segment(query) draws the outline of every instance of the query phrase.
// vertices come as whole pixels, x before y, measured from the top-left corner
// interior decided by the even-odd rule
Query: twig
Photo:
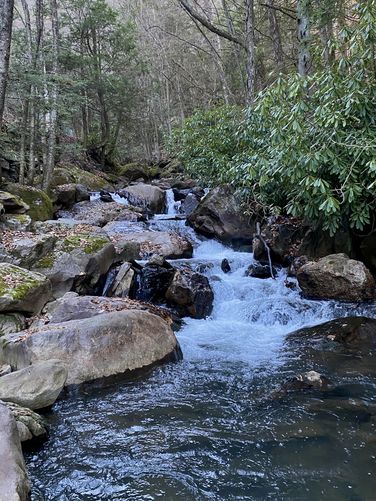
[[[261,230],[260,223],[257,223],[256,226],[256,233],[255,237],[259,239],[261,241],[265,248],[267,252],[269,264],[270,272],[272,280],[273,279],[275,279],[272,263],[271,256],[270,248],[261,234]]]

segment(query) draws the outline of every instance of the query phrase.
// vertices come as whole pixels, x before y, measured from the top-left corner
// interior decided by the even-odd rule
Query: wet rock
[[[0,471],[0,490],[2,499],[9,501],[25,501],[29,498],[30,486],[27,475],[27,471],[22,453],[20,441],[16,421],[11,412],[5,404],[0,403],[0,448],[1,452]]]
[[[134,281],[135,273],[132,267],[131,263],[126,262],[122,264],[118,271],[112,284],[107,293],[108,297],[128,297]]]
[[[100,199],[102,202],[109,203],[113,202],[113,201],[112,197],[110,193],[104,190],[101,190],[100,193]]]
[[[344,254],[334,254],[321,259],[316,262],[309,262],[301,267],[297,272],[297,278],[304,295],[307,297],[317,299],[332,299],[352,301],[361,301],[374,298],[374,294],[375,282],[371,274],[363,263],[350,259]]]
[[[237,198],[232,189],[226,186],[216,188],[201,200],[197,208],[189,216],[187,220],[190,225],[198,232],[208,237],[215,238],[225,243],[240,244],[251,244],[255,227],[255,223],[250,217],[245,215]]]
[[[12,371],[11,366],[7,364],[0,366],[0,377],[4,376],[11,373]]]
[[[192,214],[197,208],[199,204],[200,199],[193,193],[189,193],[184,200],[182,204],[181,209],[182,213],[188,216]]]
[[[160,255],[167,259],[191,258],[193,253],[193,248],[190,242],[176,233],[168,232],[145,231],[145,232],[128,233],[123,235],[122,239],[116,242],[118,252],[122,259],[129,261],[133,259],[144,259],[155,254]]]
[[[309,258],[306,256],[301,256],[294,258],[291,264],[288,269],[288,275],[291,277],[296,277],[298,271],[301,267],[309,262]]]
[[[152,302],[160,302],[164,300],[168,288],[174,276],[174,269],[165,262],[162,265],[149,263],[139,272],[137,280],[138,284],[137,291],[135,296],[137,300]]]
[[[30,409],[18,405],[10,402],[3,402],[8,407],[16,421],[19,436],[21,442],[34,441],[39,441],[47,439],[48,432],[46,423],[40,415]]]
[[[272,277],[271,270],[269,265],[263,265],[259,263],[254,263],[250,265],[245,274],[250,277],[254,278],[265,279],[270,278]],[[277,274],[277,270],[273,267],[272,268],[273,276],[274,278]]]
[[[205,276],[195,273],[188,269],[183,270],[177,270],[174,275],[173,279],[166,293],[166,299],[174,305],[176,305],[181,315],[200,319],[205,318],[212,312],[213,306],[214,295],[208,280]]]
[[[90,200],[90,194],[88,190],[84,186],[79,184],[70,183],[60,185],[54,188],[53,192],[55,199],[55,204],[60,208],[70,208],[76,203]]]
[[[313,390],[324,391],[329,389],[331,382],[328,378],[322,375],[315,371],[309,371],[295,376],[291,378],[280,387],[274,394],[275,397],[282,397],[288,393]]]
[[[35,314],[39,313],[43,307],[51,297],[51,283],[44,275],[37,273],[6,263],[0,263],[0,311],[13,312],[23,312]]]
[[[227,273],[231,272],[231,267],[228,260],[226,258],[222,260],[221,267],[222,271],[227,274]]]
[[[336,319],[316,326],[304,328],[288,335],[288,341],[293,341],[310,340],[317,341],[324,340],[331,343],[334,342],[350,348],[358,348],[373,349],[376,345],[376,320],[365,317],[345,317],[347,318]]]
[[[177,341],[168,323],[158,316],[149,313],[145,311],[130,310],[102,314],[95,317],[44,326],[27,336],[22,333],[6,336],[6,342],[0,346],[0,358],[11,364],[18,370],[32,364],[53,359],[59,359],[66,366],[68,373],[66,384],[77,384],[87,381],[149,366],[174,355],[177,345]]]
[[[58,360],[50,360],[44,362],[36,363],[18,371],[11,373],[0,378],[0,400],[14,403],[35,410],[41,409],[52,406],[61,392],[67,378],[67,371],[64,365]]]
[[[127,188],[120,191],[119,194],[125,198],[133,205],[147,208],[154,213],[163,213],[165,208],[165,192],[156,186],[140,183],[135,185],[127,187]]]
[[[11,214],[22,214],[26,212],[30,209],[29,205],[24,202],[20,197],[11,193],[4,191],[0,191],[0,202],[2,206],[6,213]]]

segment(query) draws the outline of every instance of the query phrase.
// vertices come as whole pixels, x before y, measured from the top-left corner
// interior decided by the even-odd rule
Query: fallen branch
[[[261,233],[261,230],[260,223],[256,223],[256,233],[254,237],[259,239],[262,243],[267,252],[269,265],[271,277],[273,279],[275,279],[272,263],[271,256],[270,248],[263,237]]]

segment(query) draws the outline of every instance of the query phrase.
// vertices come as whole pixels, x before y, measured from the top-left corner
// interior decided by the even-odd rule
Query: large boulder
[[[50,360],[36,363],[18,371],[11,373],[0,378],[0,400],[11,402],[35,410],[46,408],[51,406],[56,400],[64,387],[67,376],[67,371],[64,365],[58,360]]]
[[[20,439],[17,428],[16,422],[11,412],[5,404],[0,403],[0,449],[1,453],[0,470],[0,488],[1,498],[5,501],[27,501],[29,498],[30,486],[27,475],[26,467],[22,453]]]
[[[60,185],[54,188],[53,191],[55,205],[59,208],[70,208],[76,203],[90,200],[90,194],[86,188],[82,185],[72,183]]]
[[[127,187],[127,188],[120,191],[119,194],[128,200],[130,204],[137,206],[144,207],[148,209],[154,213],[163,213],[165,209],[166,201],[166,196],[164,191],[159,188],[159,187],[142,183],[140,183],[135,185]]]
[[[69,214],[70,217],[78,221],[82,224],[83,223],[101,227],[106,225],[110,222],[117,221],[125,221],[136,222],[143,219],[143,216],[141,212],[132,206],[126,206],[116,202],[106,203],[99,200],[94,201],[96,202],[91,202],[85,201],[75,204],[72,210]],[[63,213],[63,217],[66,217],[66,213]]]
[[[106,295],[110,297],[128,297],[134,282],[135,272],[132,267],[131,263],[126,262],[121,265],[116,274],[113,281],[110,286],[108,291]]]
[[[83,293],[89,293],[94,291],[101,278],[104,277],[112,265],[116,255],[114,247],[106,235],[83,233],[77,233],[61,238],[52,252],[44,256],[33,264],[33,270],[45,275],[50,281],[52,286],[52,294],[54,298],[60,297],[73,288]]]
[[[325,257],[315,262],[309,262],[298,269],[297,274],[297,278],[304,295],[307,297],[315,299],[332,299],[352,301],[361,301],[371,299],[374,297],[375,282],[371,274],[362,262],[350,259],[344,254],[334,254]]]
[[[21,331],[25,328],[26,324],[26,319],[22,314],[18,313],[11,313],[7,314],[0,314],[0,337],[3,335]]]
[[[247,216],[244,212],[236,195],[233,191],[231,187],[223,186],[214,189],[201,200],[198,206],[189,216],[187,220],[190,225],[199,233],[211,238],[215,238],[223,242],[242,245],[244,244],[251,245],[255,228],[255,224],[251,217]]]
[[[181,315],[188,316],[199,319],[205,318],[211,313],[213,306],[214,295],[207,278],[200,274],[187,269],[176,271],[172,281],[166,293],[166,299],[175,306],[177,307]]]
[[[6,213],[11,214],[22,214],[29,210],[30,208],[20,197],[11,193],[3,191],[0,191],[0,202],[3,209]]]
[[[1,345],[0,358],[19,370],[31,364],[52,359],[61,360],[66,366],[68,373],[66,384],[77,384],[87,381],[149,366],[155,363],[174,356],[178,347],[176,338],[169,324],[159,317],[144,311],[129,310],[109,313],[81,320],[70,321],[58,324],[47,325],[27,336],[23,332],[5,337],[6,342]]]
[[[51,253],[54,248],[58,238],[52,234],[36,234],[28,232],[25,232],[21,234],[10,232],[8,234],[11,240],[8,245],[7,249],[13,258],[12,263],[22,267],[28,268],[32,267],[35,262],[47,255]]]
[[[117,173],[128,182],[136,181],[141,179],[144,181],[148,181],[159,176],[161,171],[156,167],[146,165],[134,162],[127,164],[118,167]]]
[[[44,191],[33,187],[12,183],[7,185],[7,190],[11,193],[22,199],[29,207],[28,214],[33,221],[44,221],[52,218],[54,213],[52,201]]]
[[[44,275],[30,271],[8,263],[0,263],[0,311],[11,312],[22,312],[36,314],[40,312],[43,307],[51,297],[51,283]]]
[[[104,177],[104,174],[98,171],[89,172],[71,164],[68,164],[56,167],[54,170],[51,183],[51,187],[55,187],[66,184],[77,184],[85,186],[88,189],[92,191],[99,191],[103,189],[114,191],[112,184]]]
[[[193,248],[190,242],[176,233],[170,232],[164,232],[146,231],[144,232],[128,233],[123,235],[116,244],[119,254],[123,260],[144,259],[156,254],[164,257],[168,259],[191,258],[193,253]]]
[[[161,262],[150,262],[139,271],[139,275],[137,280],[138,288],[136,292],[136,298],[143,301],[152,302],[161,302],[165,299],[165,295],[174,275],[174,270],[172,266],[162,260]]]
[[[32,220],[30,216],[26,214],[5,214],[1,216],[0,225],[0,229],[3,230],[26,232],[30,230],[32,226]]]

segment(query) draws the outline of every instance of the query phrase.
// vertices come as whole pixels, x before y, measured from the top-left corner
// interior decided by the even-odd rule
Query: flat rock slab
[[[136,232],[124,234],[120,240],[115,243],[119,254],[123,256],[124,260],[141,259],[157,254],[168,259],[191,258],[193,253],[193,249],[191,243],[176,233],[170,232],[164,232],[147,231],[143,232]],[[135,252],[138,254],[136,257]]]
[[[26,471],[26,467],[22,453],[20,440],[17,428],[16,422],[11,412],[5,404],[0,403],[0,449],[1,453],[0,468],[0,499],[6,501],[26,501],[28,498],[30,487]]]
[[[25,368],[11,373],[0,378],[0,400],[12,402],[24,407],[34,410],[42,409],[51,406],[56,400],[64,387],[67,377],[67,371],[64,364],[58,360],[51,360],[37,363]]]
[[[100,315],[90,318],[45,326],[34,332],[23,332],[3,337],[6,341],[0,348],[0,360],[20,369],[36,363],[53,359],[61,360],[66,366],[68,373],[66,384],[76,384],[149,366],[164,359],[175,352],[178,345],[176,338],[169,324],[159,317],[144,311],[129,310]]]

